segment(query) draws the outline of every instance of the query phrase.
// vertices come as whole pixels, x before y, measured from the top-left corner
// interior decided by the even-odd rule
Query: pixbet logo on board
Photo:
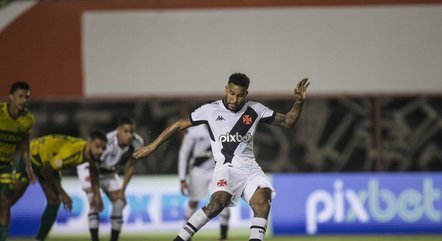
[[[333,191],[322,189],[318,189],[310,193],[306,201],[306,230],[307,234],[314,234],[318,232],[319,225],[325,223],[365,223],[369,222],[380,223],[385,223],[397,218],[407,223],[416,222],[423,219],[427,219],[435,223],[440,223],[442,220],[442,213],[437,204],[441,199],[442,190],[435,188],[432,179],[422,179],[422,189],[406,188],[399,191],[395,191],[389,188],[382,188],[378,179],[368,179],[367,188],[357,190],[344,187],[344,182],[339,179],[335,180],[333,184]]]

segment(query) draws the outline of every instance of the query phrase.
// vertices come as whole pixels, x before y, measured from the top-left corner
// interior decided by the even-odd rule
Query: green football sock
[[[36,237],[37,240],[45,240],[56,219],[58,211],[60,204],[47,204],[47,205],[41,218],[41,225],[39,229],[39,231]]]
[[[1,224],[0,225],[0,241],[6,241],[8,236],[9,230],[9,225]]]

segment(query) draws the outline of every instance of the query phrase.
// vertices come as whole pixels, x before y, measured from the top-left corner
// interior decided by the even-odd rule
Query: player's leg
[[[270,188],[258,188],[253,195],[249,202],[254,214],[254,216],[251,221],[250,236],[249,241],[260,241],[264,240],[266,231],[267,225],[268,216],[270,211],[271,196],[272,192]]]
[[[88,225],[92,241],[99,241],[99,212],[91,204],[93,203],[93,199],[94,195],[91,186],[90,176],[89,169],[89,163],[83,163],[85,164],[78,165],[77,168],[77,174],[82,187],[87,197],[89,206],[88,221]]]
[[[243,193],[243,198],[248,202],[252,209],[254,214],[253,218],[251,220],[250,236],[249,241],[260,241],[264,240],[267,226],[267,221],[271,206],[271,202],[276,194],[275,190],[269,181],[264,173],[261,169],[254,171],[248,176],[248,180]]]
[[[117,241],[119,237],[122,228],[123,222],[123,212],[125,205],[125,200],[122,200],[120,196],[120,189],[117,190],[108,192],[106,192],[106,193],[108,197],[112,204],[111,219],[111,241]]]
[[[29,185],[29,183],[28,182],[24,182],[20,180],[16,180],[14,186],[14,190],[12,193],[10,197],[10,201],[11,207],[21,198],[27,189]]]
[[[189,171],[188,191],[189,199],[188,205],[185,211],[185,221],[187,222],[192,215],[197,211],[199,202],[207,197],[209,192],[209,187],[211,182],[212,172],[208,172],[208,171],[202,168],[198,167],[192,167]]]
[[[99,212],[92,204],[94,200],[94,194],[92,190],[92,188],[85,188],[87,189],[83,189],[85,193],[88,200],[89,207],[88,218],[88,225],[92,241],[99,241]]]
[[[185,211],[185,221],[187,222],[192,215],[196,212],[199,202],[200,201],[189,201]]]
[[[185,220],[184,224],[185,226],[187,222],[190,218],[197,210],[199,202],[200,201],[191,201],[189,200],[188,204],[185,210]],[[191,240],[190,238],[189,241]]]
[[[6,241],[9,233],[10,213],[10,208],[7,191],[0,190],[0,241]]]
[[[223,241],[227,240],[228,227],[228,223],[230,218],[230,208],[226,207],[228,208],[224,208],[222,212],[219,214],[220,220],[220,240]]]
[[[202,227],[211,219],[216,216],[226,207],[230,205],[235,205],[236,202],[232,199],[234,193],[236,197],[239,197],[242,191],[243,183],[241,180],[234,180],[232,181],[231,177],[239,175],[231,175],[231,168],[227,165],[223,165],[215,168],[213,175],[211,179],[212,194],[209,202],[206,206],[201,209],[197,210],[190,218],[184,227],[180,231],[178,235],[174,241],[179,241],[188,240]]]
[[[199,202],[195,200],[202,200],[206,198],[209,191],[212,179],[213,173],[213,169],[210,169],[198,167],[194,167],[190,170],[189,177],[189,186],[188,184],[189,192],[189,208],[185,211],[187,216],[187,210],[192,210],[192,213],[185,219],[187,220],[196,210],[198,203]],[[221,211],[222,212],[218,215],[220,219],[220,240],[227,240],[228,221],[230,216],[229,208],[226,208]]]
[[[40,183],[46,198],[47,202],[45,209],[41,218],[40,227],[37,235],[35,240],[41,240],[41,241],[46,239],[56,219],[60,205],[61,201],[57,191],[54,184],[48,182],[44,180],[40,180]]]
[[[112,173],[108,174],[103,174],[100,180],[100,184],[111,202],[112,207],[111,212],[111,241],[117,241],[119,238],[123,223],[123,211],[125,206],[126,200],[123,200],[120,194],[122,186],[120,179],[116,173]]]
[[[11,204],[9,199],[12,193],[13,189],[13,184],[14,182],[12,176],[12,166],[8,165],[4,165],[6,166],[0,167],[0,241],[6,241],[9,233],[10,215],[10,210]]]
[[[210,201],[206,206],[201,209],[197,210],[190,218],[174,240],[175,241],[184,241],[188,240],[201,228],[211,219],[218,215],[223,209],[229,205],[232,197],[230,193],[223,191],[219,191],[212,194]]]
[[[20,159],[18,163],[17,162],[15,177],[14,190],[10,197],[11,207],[21,198],[27,189],[29,185],[29,178],[26,171],[24,160]],[[37,178],[41,178],[41,173],[40,173],[38,168],[36,168],[35,164],[32,164],[32,167]]]

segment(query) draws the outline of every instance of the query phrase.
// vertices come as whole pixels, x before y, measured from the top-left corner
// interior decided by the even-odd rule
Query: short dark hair
[[[91,131],[91,132],[89,137],[91,141],[92,140],[99,139],[105,141],[103,142],[107,142],[108,141],[105,132],[104,132],[100,130],[95,130]]]
[[[230,83],[243,87],[248,88],[250,83],[250,81],[248,77],[245,74],[241,73],[233,73],[229,78],[228,84],[229,83],[230,85]]]
[[[132,118],[128,116],[123,116],[119,118],[118,121],[117,125],[119,126],[127,124],[131,125],[135,125],[135,120]]]
[[[10,90],[10,94],[13,94],[16,90],[20,89],[29,90],[31,89],[29,84],[27,82],[21,81],[16,81],[18,82],[14,82],[11,86]]]

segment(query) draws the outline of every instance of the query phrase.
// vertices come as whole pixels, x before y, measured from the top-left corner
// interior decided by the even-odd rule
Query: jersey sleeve
[[[264,105],[260,103],[256,103],[255,107],[258,114],[260,118],[260,123],[265,123],[269,124],[272,123],[276,115],[276,112]]]
[[[27,119],[28,119],[28,122],[26,132],[28,134],[30,134],[31,130],[35,123],[35,116],[34,118],[33,114],[29,113],[29,115]]]
[[[134,140],[133,140],[131,145],[134,150],[138,148],[143,146],[144,145],[144,141],[142,137],[136,133],[134,135]]]
[[[70,144],[65,144],[56,155],[52,157],[49,161],[49,163],[54,170],[60,170],[66,165],[72,164],[81,160],[82,158],[82,150],[78,145]]]
[[[65,151],[64,150],[60,150],[60,152],[49,160],[49,163],[52,168],[52,169],[57,170],[61,170],[63,167],[63,159],[65,155]]]
[[[199,125],[204,123],[207,122],[208,110],[208,108],[210,104],[205,104],[193,111],[190,115],[190,120],[193,125]]]
[[[187,130],[187,131],[183,137],[183,139],[179,150],[178,161],[178,174],[179,180],[185,180],[188,163],[188,161],[191,156],[191,154],[195,141],[194,137],[192,135],[192,127],[188,129]]]

